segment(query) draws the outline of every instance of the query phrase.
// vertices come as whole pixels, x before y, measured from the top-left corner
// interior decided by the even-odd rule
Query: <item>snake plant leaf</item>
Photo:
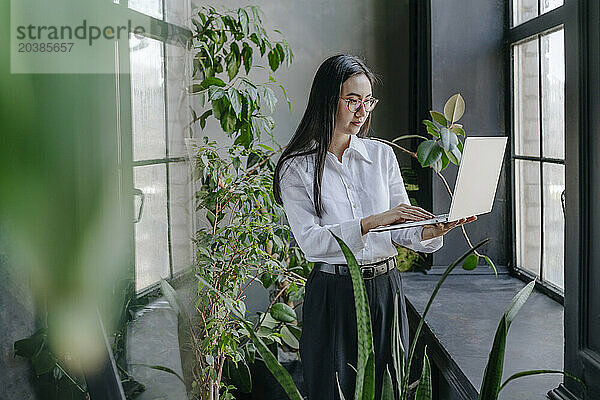
[[[389,366],[386,366],[386,370],[384,375],[381,396],[381,400],[395,400],[391,375],[389,371]]]
[[[451,124],[459,120],[463,116],[465,109],[465,104],[464,100],[460,94],[455,94],[449,98],[444,107],[444,116]]]
[[[128,364],[131,366],[139,366],[146,367],[152,369],[157,370],[171,374],[178,378],[181,382],[185,384],[185,382],[181,375],[176,372],[172,369],[161,365],[153,365],[141,363]]]
[[[161,291],[164,297],[165,297],[169,304],[180,318],[184,325],[188,328],[191,324],[191,319],[189,315],[184,307],[182,302],[176,292],[174,288],[165,280],[161,279],[160,283]]]
[[[337,241],[347,262],[352,282],[357,322],[357,341],[358,345],[357,366],[357,374],[354,399],[359,400],[373,400],[375,393],[375,384],[374,347],[373,342],[370,312],[365,284],[358,264],[352,252],[344,242],[340,238],[330,231]]]
[[[435,287],[430,297],[423,313],[416,328],[413,340],[412,340],[406,361],[405,371],[410,371],[412,359],[414,355],[418,338],[425,322],[425,319],[438,292],[446,279],[455,268],[459,264],[471,254],[490,241],[488,237],[469,249],[447,267]],[[409,374],[405,374],[402,384],[402,387],[408,387],[408,382]]]
[[[399,298],[399,292],[395,292],[394,312],[392,326],[392,358],[396,376],[396,381],[399,386],[403,379],[404,368],[405,350],[402,341],[399,320],[399,310],[398,306]],[[399,390],[402,390],[401,386]]]
[[[514,380],[522,377],[535,375],[546,374],[562,374],[576,381],[581,384],[587,389],[587,385],[583,381],[577,377],[564,371],[560,370],[527,370],[529,371],[524,371],[516,373],[510,376],[502,385],[499,390],[500,391],[510,382]]]
[[[339,378],[337,370],[336,373],[336,380],[338,388],[338,392],[339,394],[340,400],[345,400],[345,397],[341,388],[341,386],[339,382]]]
[[[423,362],[423,367],[421,376],[416,391],[415,396],[415,400],[432,400],[432,390],[431,373],[431,369],[429,359],[427,355],[427,347],[425,346]]]
[[[507,334],[510,326],[515,317],[530,295],[535,285],[535,280],[528,284],[515,295],[502,317],[498,326],[485,370],[480,391],[479,400],[497,400],[502,376]]]
[[[250,371],[249,367],[245,361],[238,361],[236,365],[232,360],[228,359],[225,365],[227,367],[232,384],[242,393],[251,393],[252,389],[252,380]]]
[[[492,269],[493,270],[495,275],[497,276],[498,275],[497,270],[494,263],[492,261],[488,256],[483,256],[483,257],[488,264]]]

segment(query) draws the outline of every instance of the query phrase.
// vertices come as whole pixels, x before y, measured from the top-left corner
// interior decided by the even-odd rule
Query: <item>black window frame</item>
[[[510,141],[509,170],[507,186],[510,191],[510,221],[511,249],[509,269],[510,274],[527,282],[536,279],[536,288],[559,303],[564,305],[564,291],[551,283],[542,279],[543,266],[540,264],[540,277],[522,268],[517,265],[517,253],[515,215],[516,210],[515,203],[515,169],[516,160],[527,160],[539,162],[540,168],[540,190],[543,190],[543,175],[542,170],[544,162],[564,165],[566,160],[544,157],[542,150],[543,142],[541,134],[542,125],[540,122],[540,156],[527,156],[515,154],[514,97],[514,82],[513,45],[531,39],[538,41],[538,50],[540,54],[537,67],[541,70],[540,36],[563,29],[566,48],[566,23],[571,8],[568,1],[566,0],[563,5],[522,23],[516,26],[512,26],[513,7],[513,0],[507,0],[507,10],[504,40],[505,51],[506,93],[506,107],[505,111],[506,125],[509,129],[508,134]],[[543,193],[541,192],[540,222],[542,222],[541,235],[540,263],[543,264],[544,245],[543,240],[543,223],[544,219],[543,200]],[[541,118],[542,89],[541,81],[538,87]],[[565,83],[568,75],[565,64]],[[565,113],[565,132],[567,122]],[[540,1],[538,0],[538,11],[540,8]],[[567,99],[565,92],[565,104]]]
[[[125,3],[119,6],[124,8],[133,21],[149,21],[150,31],[145,32],[144,36],[161,42],[163,56],[162,71],[164,79],[163,87],[165,124],[164,128],[165,136],[165,150],[164,157],[151,159],[145,159],[136,161],[132,159],[128,167],[132,170],[127,175],[131,174],[132,179],[135,166],[136,167],[163,164],[165,167],[167,227],[167,239],[169,266],[169,274],[166,280],[170,282],[177,281],[190,273],[188,267],[174,273],[173,266],[173,258],[171,237],[170,192],[170,181],[169,168],[171,164],[190,162],[189,156],[182,156],[174,157],[170,156],[169,117],[167,66],[167,45],[179,46],[189,49],[191,39],[193,35],[192,31],[185,27],[167,21],[166,0],[161,0],[162,12],[162,20],[130,8]],[[160,281],[155,282],[143,288],[138,291],[136,287],[137,280],[135,264],[135,235],[134,233],[132,267],[135,296],[139,298],[144,297],[152,297],[158,295],[160,291]],[[129,122],[125,125],[130,127],[131,137],[126,139],[133,154],[133,124]],[[123,101],[128,103],[123,106],[131,108],[131,92],[129,96],[123,96]],[[131,84],[122,90],[131,91]],[[129,57],[129,46],[126,51]]]

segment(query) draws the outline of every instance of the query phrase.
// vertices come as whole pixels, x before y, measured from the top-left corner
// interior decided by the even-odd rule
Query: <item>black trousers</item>
[[[304,387],[309,400],[326,400],[339,399],[336,372],[346,400],[353,400],[356,374],[352,367],[357,368],[357,343],[356,314],[350,275],[335,275],[313,270],[307,279],[303,309],[303,327],[300,342],[300,357],[302,362],[304,378]],[[375,399],[380,400],[383,377],[387,365],[391,373],[397,399],[398,397],[392,358],[391,343],[395,293],[399,291],[399,302],[398,306],[403,346],[408,350],[408,322],[400,272],[394,269],[387,273],[365,281],[370,308],[375,356]]]

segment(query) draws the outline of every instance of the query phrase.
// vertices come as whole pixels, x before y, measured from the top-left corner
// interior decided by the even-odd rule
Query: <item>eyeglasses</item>
[[[347,107],[350,112],[355,113],[360,110],[363,105],[366,113],[371,112],[375,107],[379,100],[375,98],[370,98],[366,100],[354,99],[340,98],[347,103]]]

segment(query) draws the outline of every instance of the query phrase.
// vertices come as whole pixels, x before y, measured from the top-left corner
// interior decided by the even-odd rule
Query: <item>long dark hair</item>
[[[321,64],[316,73],[312,85],[306,110],[297,129],[282,154],[275,168],[274,175],[273,188],[275,200],[282,205],[280,186],[281,168],[285,161],[294,157],[312,154],[316,154],[313,181],[313,194],[315,211],[318,217],[322,217],[321,185],[326,156],[333,134],[338,103],[342,85],[348,78],[358,74],[365,74],[372,85],[377,81],[376,77],[360,58],[351,55],[339,54],[328,58]],[[362,138],[368,135],[371,119],[370,113],[357,135]],[[316,148],[312,144],[313,138],[316,143]]]

